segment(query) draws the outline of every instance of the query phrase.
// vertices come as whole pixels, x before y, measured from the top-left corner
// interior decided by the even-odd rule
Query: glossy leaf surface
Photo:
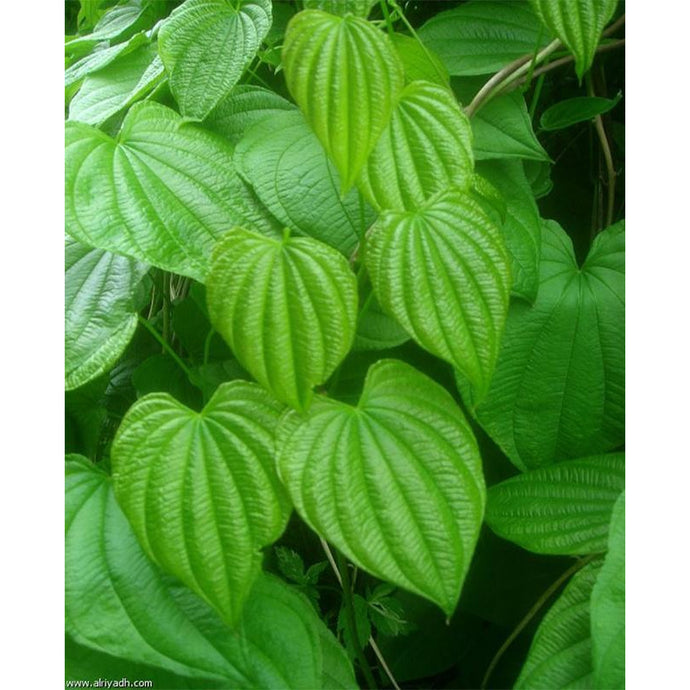
[[[90,126],[79,123],[68,123],[66,129],[65,177],[66,195],[66,229],[69,234],[86,244],[131,256],[161,268],[204,281],[211,250],[217,239],[235,222],[266,230],[271,227],[247,188],[234,171],[229,144],[192,124],[183,124],[179,115],[162,105],[148,102],[134,105],[126,116],[117,140]]]
[[[317,10],[306,10],[296,15],[290,22],[283,47],[283,64],[288,88],[338,170],[343,194],[351,188],[388,122],[404,82],[402,65],[387,36],[363,19],[350,14],[342,18]]]
[[[421,346],[450,363],[472,381],[479,396],[486,390],[494,369],[507,310],[510,285],[508,259],[500,229],[475,200],[461,191],[452,190],[437,197],[416,212],[384,212],[377,220],[367,247],[366,262],[377,298],[385,311],[393,315]]]
[[[334,249],[310,238],[286,237],[279,241],[234,227],[216,248],[207,287],[209,314],[214,327],[224,338],[241,364],[264,386],[280,400],[303,412],[309,406],[315,385],[325,382],[349,350],[355,333],[357,306],[356,280],[346,259]]]
[[[415,210],[435,194],[451,187],[468,189],[473,171],[472,136],[469,120],[459,107],[455,98],[447,88],[426,81],[415,81],[404,88],[388,125],[380,137],[363,170],[359,183],[360,189],[376,209]]]
[[[316,137],[299,112],[290,112],[277,115],[252,127],[238,145],[235,155],[238,171],[253,188],[261,200],[276,218],[288,226],[334,247],[349,257],[360,235],[375,218],[370,207],[363,202],[355,188],[341,198],[338,173]]]
[[[201,121],[230,91],[254,57],[270,27],[272,18],[270,0],[237,0],[231,3],[224,0],[187,0],[170,14],[161,27],[158,40],[160,54],[169,76],[170,88],[178,103],[183,116]]]
[[[409,365],[393,360],[381,360],[370,368],[358,406],[354,407],[322,396],[315,399],[307,417],[290,412],[279,430],[279,472],[302,519],[364,570],[425,597],[438,604],[449,615],[455,608],[482,521],[485,491],[478,449],[469,425],[447,391]]]
[[[548,33],[540,29],[538,20],[528,3],[521,0],[475,0],[436,14],[418,30],[420,37],[442,60],[451,75],[458,76],[481,75],[496,72],[517,58],[534,52],[549,42]]]
[[[583,77],[586,71],[590,68],[602,31],[615,12],[619,0],[530,0],[531,6],[544,25],[566,45],[575,57],[575,69],[579,79]]]
[[[577,688],[586,690],[592,687],[592,647],[590,633],[590,596],[601,566],[601,560],[588,564],[574,575],[563,592],[545,615],[534,637],[526,660],[514,687],[518,690]]]
[[[609,536],[609,524],[614,505],[625,486],[625,462],[623,452],[565,461],[519,475],[489,488],[486,522],[500,536],[536,553],[562,555],[577,555],[606,552]]]
[[[608,553],[593,589],[591,600],[591,624],[594,671],[594,686],[602,690],[609,688],[625,688],[625,496],[623,492],[615,504],[609,530]]]
[[[81,386],[109,369],[118,359],[131,339],[137,326],[137,306],[136,295],[137,287],[148,270],[148,266],[132,259],[88,247],[67,237],[65,249],[65,386],[68,390]]]
[[[619,222],[598,235],[582,268],[578,267],[570,239],[556,223],[549,221],[543,225],[539,292],[534,306],[516,302],[511,305],[495,374],[487,398],[475,408],[475,415],[486,431],[519,469],[535,468],[559,460],[610,451],[622,444],[624,437],[624,224]]]
[[[596,97],[577,97],[558,102],[543,112],[540,118],[540,127],[547,131],[552,131],[566,128],[575,124],[586,121],[612,110],[620,100],[620,93],[617,98],[611,99]]]
[[[236,625],[243,606],[260,568],[261,558],[260,548],[277,540],[287,523],[290,508],[273,469],[273,431],[283,407],[260,387],[244,381],[223,384],[200,413],[194,412],[166,394],[154,393],[139,400],[128,412],[121,424],[112,447],[113,480],[116,496],[146,553],[163,568],[177,577],[214,607],[229,625]]]
[[[258,580],[245,607],[245,613],[237,631],[230,630],[202,600],[164,573],[145,556],[116,500],[108,476],[80,456],[69,456],[66,467],[65,599],[67,631],[78,643],[106,654],[153,666],[187,677],[213,680],[221,685],[247,689],[266,687],[307,690],[321,686],[322,678],[327,671],[347,680],[347,666],[332,635],[326,631],[308,602],[276,578],[263,575]]]

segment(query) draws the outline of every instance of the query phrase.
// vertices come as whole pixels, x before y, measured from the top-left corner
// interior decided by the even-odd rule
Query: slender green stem
[[[531,100],[529,110],[530,120],[534,120],[537,105],[541,94],[543,83],[545,78],[544,74],[540,74],[537,79],[535,86],[534,92]]]
[[[203,363],[205,366],[208,362],[210,354],[210,349],[211,343],[213,336],[216,332],[215,329],[211,328],[208,334],[205,339],[204,343],[203,358]]]
[[[397,11],[406,28],[408,29],[413,37],[419,44],[430,63],[432,64],[442,83],[447,83],[446,75],[442,71],[424,43],[422,42],[414,28],[407,19],[403,11],[395,0],[388,0],[388,2],[393,9]]]
[[[366,687],[372,690],[376,689],[377,685],[363,651],[359,643],[357,631],[355,614],[352,593],[352,587],[350,581],[347,561],[339,552],[335,552],[342,585],[343,603],[345,611],[346,624],[358,661],[366,682]]]
[[[163,272],[163,287],[162,291],[163,301],[163,338],[166,343],[170,343],[170,298],[171,278],[171,274],[167,272]]]
[[[567,581],[573,574],[581,569],[590,562],[602,554],[592,554],[584,558],[580,559],[563,573],[557,580],[548,587],[514,629],[506,640],[496,653],[490,663],[485,674],[481,684],[481,690],[485,690],[492,673],[505,652],[522,631],[565,581]]]
[[[161,335],[149,321],[145,319],[139,314],[137,317],[140,324],[146,328],[146,329],[162,347],[165,352],[170,355],[186,375],[190,377],[191,373],[189,369],[179,356],[165,339]]]
[[[387,0],[380,0],[380,4],[384,18],[388,33],[390,35],[394,33],[394,29],[393,24],[390,13],[388,9]]]

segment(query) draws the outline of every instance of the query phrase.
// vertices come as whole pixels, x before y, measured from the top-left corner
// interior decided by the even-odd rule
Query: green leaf
[[[177,577],[214,607],[229,626],[237,624],[251,587],[260,570],[261,548],[276,540],[286,526],[290,508],[276,475],[273,464],[273,431],[283,408],[256,384],[237,381],[222,385],[200,413],[194,412],[165,393],[153,393],[139,400],[127,413],[114,440],[111,453],[116,497],[147,554],[164,569]]]
[[[371,292],[367,299],[369,303],[365,302],[358,319],[357,332],[353,346],[353,350],[379,350],[396,347],[409,340],[409,335],[396,320],[383,311],[375,295]]]
[[[521,162],[513,160],[497,160],[483,163],[477,166],[477,171],[498,189],[506,204],[506,217],[502,227],[506,245],[510,258],[510,271],[513,279],[511,293],[532,302],[535,300],[539,286],[539,264],[541,249],[541,221],[536,203]]]
[[[350,13],[363,18],[367,17],[372,7],[377,4],[378,0],[303,0],[304,9],[314,9],[321,10],[336,15],[343,16]]]
[[[284,419],[278,433],[278,469],[297,511],[309,526],[365,571],[432,600],[450,615],[455,608],[483,518],[485,491],[480,458],[474,437],[460,409],[446,390],[407,364],[392,360],[381,360],[370,368],[358,406],[354,407],[323,396],[316,397],[307,417],[291,412]]]
[[[250,128],[238,145],[235,154],[235,161],[239,172],[252,187],[265,206],[284,224],[334,247],[347,256],[351,254],[359,236],[375,218],[370,207],[365,206],[357,190],[353,189],[342,198],[339,193],[340,181],[336,170],[318,140],[299,112],[285,112],[266,119]]]
[[[80,81],[90,74],[102,69],[117,59],[150,42],[144,33],[137,33],[125,42],[110,46],[103,44],[99,44],[98,48],[73,64],[65,71],[65,87],[68,87]]]
[[[243,224],[270,232],[273,228],[254,200],[251,192],[235,173],[229,145],[218,137],[191,124],[184,124],[177,113],[157,103],[147,102],[134,105],[128,112],[116,141],[91,126],[79,123],[67,123],[66,130],[65,176],[66,196],[66,229],[69,234],[88,245],[128,255],[169,271],[192,277],[203,282],[208,268],[208,259],[215,241],[233,224]]]
[[[530,185],[534,198],[538,199],[548,195],[551,191],[553,187],[553,182],[551,178],[551,164],[546,161],[523,160],[523,166],[526,177]]]
[[[606,552],[609,526],[614,504],[625,487],[625,461],[623,452],[574,460],[570,460],[528,472],[495,485],[489,489],[486,522],[496,534],[536,553],[560,555],[576,555]]]
[[[570,238],[554,221],[546,221],[543,226],[539,292],[534,306],[516,302],[511,305],[495,374],[487,398],[476,406],[475,415],[484,429],[517,467],[523,470],[550,464],[555,461],[607,452],[624,443],[624,225],[622,221],[598,235],[583,266],[578,268]],[[466,402],[472,403],[463,389]]]
[[[405,80],[408,84],[414,81],[420,80],[432,82],[448,88],[450,80],[447,70],[440,58],[427,47],[423,45],[415,38],[397,32],[388,35],[402,63],[404,70]]]
[[[591,626],[594,675],[594,687],[602,690],[625,688],[625,495],[623,491],[614,507],[609,530],[608,553],[592,591],[591,602]]]
[[[601,560],[588,564],[574,575],[563,592],[551,607],[540,624],[534,637],[526,660],[514,687],[518,690],[558,690],[565,688],[588,690],[592,688],[592,670],[590,624],[590,596],[601,566]]]
[[[69,108],[69,119],[88,124],[99,125],[129,105],[139,100],[155,87],[162,80],[164,71],[162,63],[157,56],[155,45],[147,44],[115,60],[107,66],[86,77],[79,91],[71,101]]]
[[[420,37],[442,60],[450,73],[455,76],[465,76],[489,74],[496,72],[517,58],[535,52],[546,45],[550,39],[546,31],[540,30],[537,18],[526,2],[506,1],[475,0],[437,14],[424,24],[418,31]]]
[[[435,194],[451,187],[469,189],[473,173],[472,134],[469,120],[459,107],[455,98],[448,89],[429,82],[415,81],[404,88],[390,119],[363,169],[359,182],[360,188],[375,209],[414,210]]]
[[[271,25],[272,17],[270,0],[236,0],[232,3],[225,0],[188,0],[171,12],[159,31],[158,44],[161,57],[169,76],[170,88],[179,105],[182,115],[191,119],[202,120],[231,90],[256,54]]]
[[[304,570],[304,563],[300,555],[293,550],[286,547],[278,546],[275,549],[279,569],[283,576],[289,580],[301,585],[306,583],[306,578]]]
[[[605,26],[611,18],[618,4],[618,0],[530,0],[531,6],[544,25],[566,45],[575,57],[575,70],[580,81],[593,62],[595,52]]]
[[[558,102],[545,110],[541,116],[540,121],[541,128],[547,131],[551,131],[563,129],[578,123],[590,120],[596,116],[608,112],[614,108],[621,99],[621,93],[615,99],[609,99],[597,97],[577,97]]]
[[[221,681],[221,686],[244,689],[271,688],[310,690],[321,686],[322,675],[333,674],[346,680],[352,669],[343,658],[344,652],[318,618],[309,602],[275,577],[263,575],[258,579],[245,606],[244,616],[236,631],[229,629],[203,601],[148,560],[114,497],[109,477],[82,458],[71,456],[66,465],[65,599],[67,633],[78,643],[94,650],[135,663],[151,665],[179,675],[201,679],[196,685],[204,689],[204,680]]]
[[[281,242],[238,228],[232,228],[215,250],[207,288],[209,314],[214,327],[224,338],[241,364],[264,386],[280,400],[301,411],[308,409],[313,393],[313,387],[326,381],[351,348],[356,326],[357,300],[356,278],[345,258],[335,250],[311,238],[292,238],[287,234]]]
[[[67,390],[76,388],[99,376],[113,366],[131,340],[137,325],[137,288],[149,267],[137,261],[101,250],[92,249],[67,237],[65,248],[65,386]]]
[[[317,10],[304,10],[290,21],[283,48],[283,64],[288,88],[338,170],[341,180],[341,191],[343,195],[351,188],[389,120],[403,85],[403,68],[387,36],[365,20],[350,14],[343,18]]]
[[[355,593],[352,597],[352,603],[354,612],[356,639],[354,641],[347,624],[347,615],[345,604],[342,605],[338,616],[337,625],[337,632],[341,635],[351,659],[355,658],[357,654],[357,648],[363,649],[367,646],[369,638],[371,635],[371,627],[368,616],[368,605],[366,599]]]
[[[237,85],[209,114],[204,122],[204,127],[218,133],[234,144],[238,144],[254,123],[267,119],[272,119],[286,111],[296,111],[296,106],[274,92],[257,86],[247,85]]]
[[[487,387],[494,369],[508,307],[510,280],[507,255],[500,230],[474,199],[460,191],[452,190],[437,197],[416,212],[384,212],[373,227],[365,258],[376,295],[384,310],[393,315],[418,343],[430,352],[450,363],[471,380],[480,397]]]
[[[131,382],[135,389],[137,397],[140,398],[151,393],[167,393],[180,402],[194,409],[200,409],[202,398],[200,391],[188,377],[178,364],[170,355],[157,353],[146,359],[134,369],[131,375]]]

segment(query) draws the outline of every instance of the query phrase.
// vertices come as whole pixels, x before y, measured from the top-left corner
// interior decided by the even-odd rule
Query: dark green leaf
[[[160,54],[169,76],[171,90],[180,107],[181,114],[187,118],[201,120],[229,93],[256,54],[271,25],[271,0],[187,0],[170,14],[161,27],[158,40]]]
[[[486,518],[487,523],[498,535],[536,553],[563,555],[602,553],[606,551],[609,533],[609,523],[615,502],[623,490],[625,481],[625,462],[623,452],[566,461],[528,472],[489,488]]]
[[[558,102],[543,112],[540,119],[540,127],[547,131],[563,129],[575,124],[586,121],[612,110],[620,100],[620,94],[617,98],[611,99],[596,97],[577,97]]]
[[[357,332],[353,346],[353,350],[379,350],[396,347],[409,340],[409,335],[395,319],[384,312],[372,291],[362,307],[361,316],[358,321]]]
[[[371,632],[371,626],[368,617],[368,606],[366,600],[356,593],[352,597],[352,603],[354,612],[356,636],[356,641],[352,639],[349,627],[347,623],[347,614],[344,603],[341,608],[338,616],[337,627],[338,632],[342,635],[345,645],[351,659],[355,658],[357,653],[356,648],[364,649],[367,645]]]
[[[261,559],[260,548],[276,541],[285,527],[291,509],[275,474],[273,463],[273,433],[283,407],[255,384],[238,381],[222,385],[200,413],[190,410],[167,394],[155,393],[142,398],[130,409],[122,422],[112,446],[113,479],[116,496],[146,553],[165,570],[175,575],[216,609],[227,624],[236,625],[242,614],[242,609],[260,569]]]
[[[534,306],[518,302],[511,304],[496,370],[488,395],[475,409],[477,420],[519,469],[534,468],[572,457],[583,457],[612,450],[624,442],[624,223],[618,223],[598,235],[582,268],[577,265],[570,238],[554,221],[547,221],[543,225],[539,292]]]
[[[378,0],[303,0],[304,9],[316,9],[325,11],[336,15],[343,16],[349,13],[365,18],[367,17],[372,7],[377,4]]]
[[[540,29],[537,18],[527,3],[520,0],[474,0],[438,14],[433,17],[420,28],[418,33],[426,45],[436,52],[452,75],[463,76],[490,74],[499,70],[517,58],[535,52],[549,42],[550,38],[547,32]]]
[[[376,222],[368,244],[365,259],[376,295],[384,310],[393,315],[418,343],[430,352],[450,363],[471,380],[480,397],[486,391],[493,372],[500,345],[500,339],[508,307],[510,280],[507,254],[500,230],[472,197],[460,191],[452,190],[437,197],[415,212],[384,212]]]
[[[357,297],[356,279],[346,259],[334,249],[310,238],[288,237],[278,241],[238,228],[232,228],[215,250],[207,288],[208,305],[212,324],[223,337],[241,364],[280,400],[302,411],[309,407],[314,386],[325,382],[350,349],[356,329]]]
[[[290,22],[283,47],[283,64],[288,88],[338,170],[343,194],[351,188],[389,120],[399,94],[403,87],[403,67],[388,38],[366,20],[350,14],[342,18],[317,10],[306,10],[296,15]],[[313,70],[315,63],[324,67]]]
[[[130,341],[137,326],[137,288],[149,267],[137,261],[101,250],[93,249],[67,238],[65,248],[65,387],[69,390],[80,386],[97,377],[114,365]]]
[[[321,536],[328,540],[358,566],[380,578],[417,593],[437,603],[448,615],[454,611],[482,521],[485,491],[476,442],[463,415],[446,390],[410,366],[394,360],[381,360],[369,370],[360,402],[354,407],[319,395],[314,401],[306,418],[293,411],[285,417],[278,434],[278,470],[300,516]]]

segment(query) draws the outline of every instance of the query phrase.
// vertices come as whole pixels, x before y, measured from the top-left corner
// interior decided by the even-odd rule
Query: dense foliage
[[[624,249],[623,5],[616,0],[471,0],[452,2],[341,0],[84,0],[66,3],[66,243],[65,247],[66,527],[66,676],[68,680],[150,680],[156,688],[623,688],[625,671]]]

